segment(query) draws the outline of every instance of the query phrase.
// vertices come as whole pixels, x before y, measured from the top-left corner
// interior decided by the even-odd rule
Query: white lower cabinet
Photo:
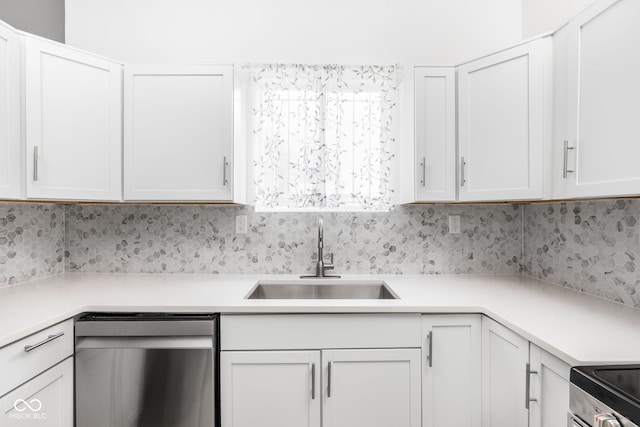
[[[28,427],[32,426],[45,427],[73,427],[73,358],[70,357],[59,363],[0,398],[0,424],[4,427]]]
[[[567,414],[569,407],[569,380],[570,366],[509,329],[487,317],[482,318],[482,395],[483,427],[565,427]]]
[[[525,339],[502,325],[487,317],[483,317],[482,322],[482,427],[527,427],[529,415],[526,402],[527,396],[527,383],[529,352],[529,342]]]
[[[374,314],[290,315],[223,315],[221,319],[221,411],[222,427],[252,427],[258,425],[285,427],[500,427],[565,427],[569,403],[569,378],[570,366],[491,318],[478,314],[442,314],[438,315]]]
[[[385,427],[394,426],[419,427],[421,411],[420,394],[420,349],[373,349],[361,350],[322,350],[323,368],[323,427]]]
[[[358,349],[350,350],[294,351],[221,351],[221,411],[222,427],[252,427],[258,425],[285,427],[316,427],[323,426],[380,427],[397,426],[420,427],[420,349]]]
[[[530,402],[529,427],[566,427],[567,412],[569,405],[570,366],[533,344],[530,344],[530,382],[531,386],[530,393],[530,398],[536,400]]]
[[[0,348],[0,426],[5,427],[17,426],[28,427],[32,426],[47,427],[73,427],[73,320],[69,319]]]
[[[245,427],[266,426],[291,427],[320,427],[321,394],[320,385],[320,351],[222,351],[221,356],[221,417],[223,426]]]
[[[222,427],[245,427],[266,426],[289,427],[421,427],[421,381],[420,316],[416,314],[360,315],[341,314],[329,315],[222,315],[221,320],[220,394]]]
[[[481,423],[481,315],[422,315],[423,358],[422,363],[422,427],[429,427],[480,427]]]

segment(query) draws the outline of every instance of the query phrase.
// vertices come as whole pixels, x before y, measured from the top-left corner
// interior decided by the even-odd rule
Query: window
[[[387,210],[391,209],[390,167],[393,141],[393,115],[396,104],[396,66],[371,66],[303,65],[276,65],[251,66],[252,110],[253,119],[252,130],[257,210],[286,210],[297,209],[320,210]]]

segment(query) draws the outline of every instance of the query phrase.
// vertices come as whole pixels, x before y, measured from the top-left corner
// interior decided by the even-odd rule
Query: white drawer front
[[[270,350],[281,349],[382,348],[403,348],[420,347],[421,321],[419,314],[292,314],[286,315],[275,314],[271,315],[222,315],[221,320],[221,350]]]
[[[0,398],[0,426],[5,427],[73,427],[74,423],[73,410],[73,358],[68,358]]]
[[[73,354],[74,345],[73,334],[73,320],[69,319],[1,348],[0,349],[0,397],[64,359]]]

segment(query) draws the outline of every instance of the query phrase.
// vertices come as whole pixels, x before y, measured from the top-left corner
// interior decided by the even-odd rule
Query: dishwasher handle
[[[148,316],[141,319],[136,317],[118,316],[101,316],[96,314],[82,319],[75,324],[75,337],[152,337],[201,336],[211,336],[217,333],[217,318],[209,316],[195,316],[167,317],[162,321]]]
[[[124,337],[120,336],[108,337],[102,336],[98,337],[85,336],[76,338],[76,350],[91,349],[213,349],[214,345],[212,336],[166,336]]]

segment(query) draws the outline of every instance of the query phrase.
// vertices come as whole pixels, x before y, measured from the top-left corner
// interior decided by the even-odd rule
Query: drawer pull
[[[24,347],[24,352],[29,352],[38,348],[54,340],[63,336],[65,332],[59,332],[59,333],[51,335],[50,335],[45,339],[33,345],[28,345]]]

